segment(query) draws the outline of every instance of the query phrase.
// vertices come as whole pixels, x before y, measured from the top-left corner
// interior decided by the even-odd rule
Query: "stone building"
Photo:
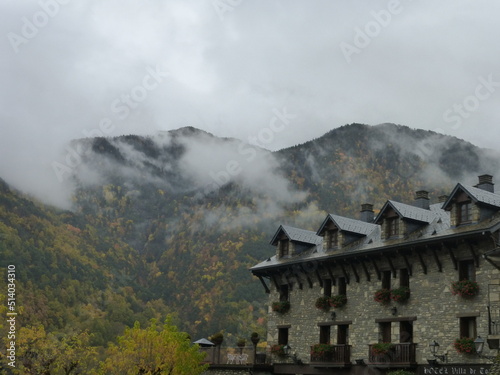
[[[486,374],[498,350],[500,327],[500,194],[495,193],[491,175],[481,175],[476,186],[457,184],[448,196],[440,197],[439,203],[431,204],[427,191],[419,191],[411,204],[388,200],[376,215],[371,204],[362,205],[359,220],[328,214],[315,232],[281,225],[270,242],[276,249],[276,254],[251,268],[251,272],[258,277],[269,296],[268,340],[273,370],[275,374],[358,374],[376,371],[382,374],[395,369],[405,369],[419,374],[472,375]],[[481,353],[467,351],[478,337],[486,342]]]

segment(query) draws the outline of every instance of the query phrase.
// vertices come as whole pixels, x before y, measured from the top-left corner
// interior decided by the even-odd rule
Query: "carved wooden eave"
[[[438,272],[443,272],[442,264],[439,258],[435,247],[430,247],[426,246],[426,250],[427,249],[431,250],[434,259],[438,269]]]
[[[375,270],[377,277],[378,280],[381,280],[381,273],[376,262],[375,258],[373,257],[370,258],[373,266]]]
[[[349,284],[350,283],[350,279],[348,273],[347,273],[343,263],[341,262],[338,263],[342,271],[342,273],[346,281],[346,284]]]
[[[265,290],[265,293],[268,294],[270,293],[270,290],[262,275],[257,275],[257,276],[262,284]]]
[[[444,243],[443,242],[442,247],[443,249],[447,250],[451,260],[452,260],[453,265],[455,270],[458,270],[458,262],[456,257],[454,251],[456,248],[457,247],[452,247]]]
[[[270,277],[273,282],[274,285],[279,292],[280,289],[280,284],[278,282],[275,274],[271,274]]]
[[[309,274],[305,269],[303,264],[300,264],[300,267],[305,276],[309,286],[309,288],[313,288],[313,283],[310,277],[309,278]]]
[[[317,278],[318,282],[321,288],[322,287],[324,286],[323,279],[322,279],[319,271],[319,267],[318,266],[315,270],[315,274]]]
[[[396,273],[396,270],[393,263],[391,258],[392,254],[385,254],[385,257],[388,262],[389,265],[393,276],[395,279],[397,275]]]
[[[362,267],[366,277],[367,281],[369,282],[371,281],[371,277],[365,262],[362,258],[358,260]]]
[[[303,284],[302,281],[299,276],[298,273],[293,268],[289,267],[285,273],[285,277],[289,276],[286,274],[289,273],[293,276],[294,276],[298,284],[300,290],[304,289],[303,288]],[[288,281],[288,278],[287,279]]]
[[[406,252],[402,251],[397,251],[398,254],[402,256],[409,275],[410,276],[414,275],[413,274],[412,266],[411,263],[410,263]]]
[[[471,254],[474,260],[476,268],[480,267],[479,266],[479,257],[474,247],[474,243],[470,241],[468,241],[468,247]]]
[[[423,274],[427,274],[427,266],[422,256],[422,252],[420,251],[416,251],[416,253],[419,259],[419,261],[421,265]]]
[[[355,262],[351,261],[349,262],[352,270],[355,277],[356,282],[358,283],[360,282],[360,278],[354,263]]]

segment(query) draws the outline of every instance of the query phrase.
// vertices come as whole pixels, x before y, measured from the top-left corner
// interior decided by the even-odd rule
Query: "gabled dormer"
[[[276,255],[278,259],[290,257],[299,254],[320,244],[322,240],[321,237],[317,236],[315,232],[307,230],[296,228],[289,226],[281,225],[275,234],[270,244],[277,247]]]
[[[377,225],[365,221],[348,218],[332,214],[329,214],[324,220],[316,235],[323,237],[323,247],[325,251],[335,250],[339,250],[347,245],[371,234],[378,229]],[[372,205],[362,205],[365,206],[370,206],[370,209],[362,211],[362,217],[370,217],[368,212],[371,212],[371,219],[373,219],[373,211],[371,210]]]
[[[374,223],[381,225],[382,229],[381,238],[383,240],[402,238],[417,230],[421,229],[433,222],[436,218],[436,214],[429,209],[427,193],[423,191],[418,191],[415,206],[389,200],[385,204],[375,219]]]
[[[494,186],[491,175],[480,175],[479,182],[475,187],[458,183],[443,205],[443,209],[450,212],[451,226],[454,227],[464,225],[477,223],[493,216],[496,212],[500,211],[500,195],[494,193]]]

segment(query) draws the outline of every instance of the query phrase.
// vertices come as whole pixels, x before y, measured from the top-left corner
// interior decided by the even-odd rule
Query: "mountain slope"
[[[75,140],[82,150],[82,161],[74,175],[74,209],[72,213],[55,211],[26,200],[4,186],[0,195],[0,215],[3,224],[2,263],[9,261],[25,264],[24,259],[29,259],[32,266],[25,268],[22,285],[28,296],[30,288],[51,307],[35,318],[56,330],[69,325],[99,331],[101,343],[131,321],[173,311],[183,318],[182,328],[196,337],[207,336],[224,328],[230,341],[237,335],[246,336],[252,331],[264,331],[266,314],[265,297],[259,282],[251,277],[248,268],[271,255],[274,249],[267,243],[280,223],[316,230],[327,212],[355,217],[361,203],[371,202],[379,209],[388,198],[409,202],[417,189],[429,190],[435,203],[438,195],[448,192],[457,180],[474,184],[477,175],[484,173],[499,175],[498,155],[455,138],[431,132],[390,124],[375,126],[352,124],[331,131],[317,139],[273,153],[232,139],[223,139],[193,128],[184,128],[147,137],[132,136]],[[26,309],[41,303],[24,297]],[[69,315],[61,320],[58,315],[66,304]]]

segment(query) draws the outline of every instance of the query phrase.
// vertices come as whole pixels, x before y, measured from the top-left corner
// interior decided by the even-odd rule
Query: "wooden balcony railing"
[[[350,359],[351,345],[331,345],[331,351],[321,354],[311,353],[310,362],[314,363],[333,364],[341,366],[351,365]]]
[[[416,364],[416,344],[412,343],[394,343],[392,349],[385,354],[379,354],[375,355],[372,351],[372,345],[369,345],[369,353],[368,357],[370,363],[377,364],[402,365],[411,365]]]

